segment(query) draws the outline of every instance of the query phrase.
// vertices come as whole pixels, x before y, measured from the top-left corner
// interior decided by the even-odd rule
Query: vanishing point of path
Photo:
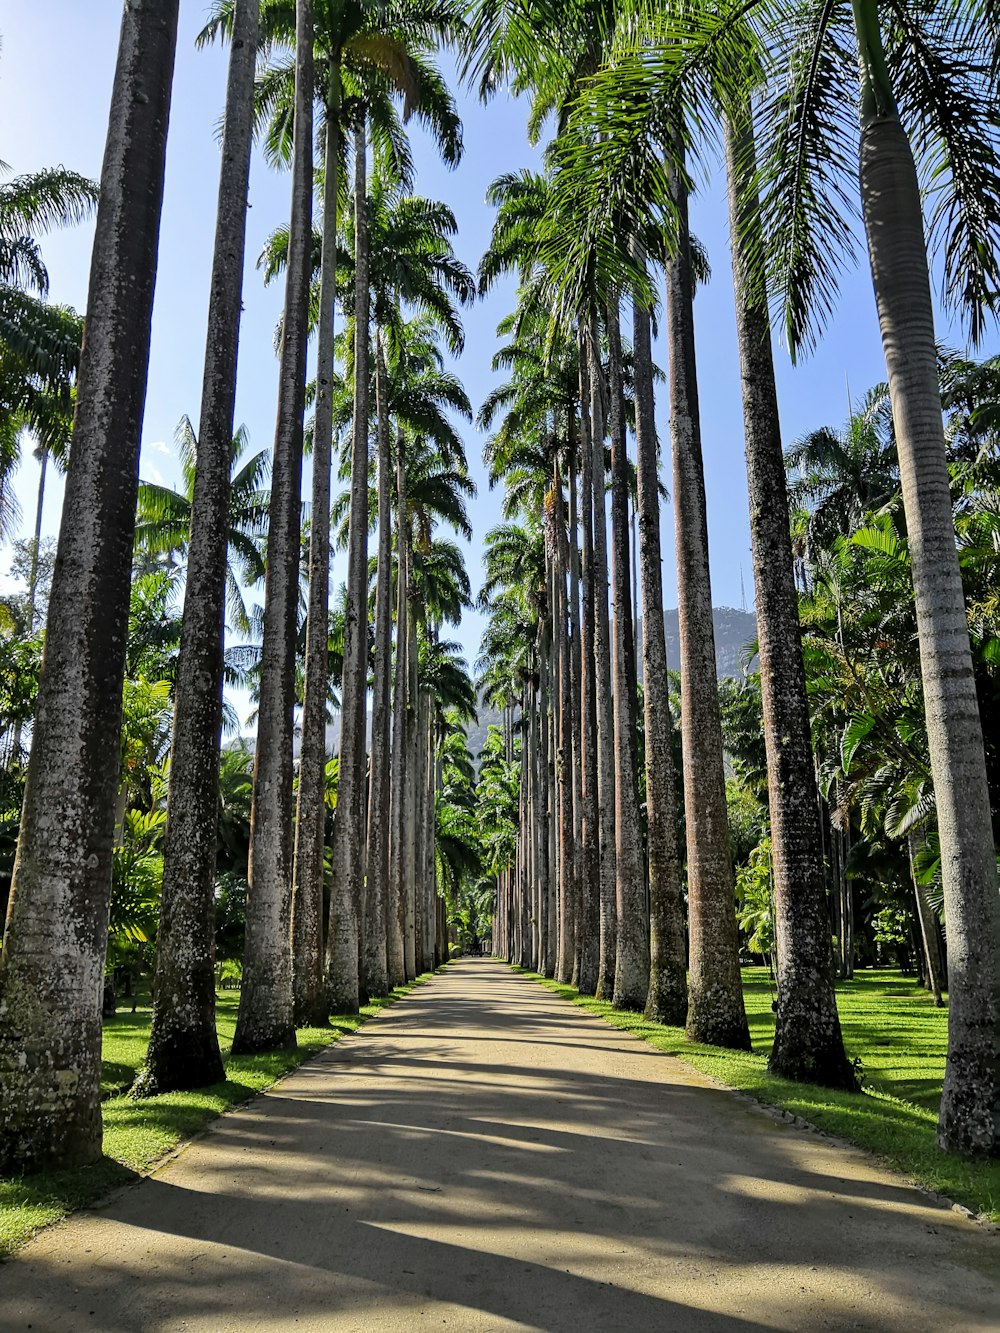
[[[138,1333],[166,1330],[310,1329],[377,1333],[432,1329],[613,1333],[849,1329],[934,1333],[1000,1329],[1000,1241],[873,1165],[864,1155],[772,1119],[662,1055],[492,961],[462,960],[212,1129],[149,1177],[117,1193],[108,1204],[45,1231],[0,1271],[0,1328]]]

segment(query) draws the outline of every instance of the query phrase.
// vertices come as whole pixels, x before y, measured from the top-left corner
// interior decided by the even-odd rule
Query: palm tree
[[[235,8],[226,101],[213,269],[203,382],[200,440],[186,417],[179,428],[186,495],[141,487],[139,537],[153,550],[171,530],[187,547],[185,603],[176,686],[153,1017],[145,1068],[135,1087],[146,1094],[215,1083],[223,1076],[215,1024],[214,951],[214,895],[218,834],[212,814],[218,802],[219,747],[223,705],[225,607],[227,599],[236,629],[245,632],[249,624],[240,582],[257,582],[265,575],[258,543],[263,534],[264,502],[258,484],[266,465],[263,453],[255,456],[232,478],[232,471],[247,446],[244,432],[233,432],[253,109],[252,101],[259,0],[245,0]],[[238,574],[232,567],[230,551],[241,567]],[[141,530],[151,519],[155,532]]]
[[[247,445],[244,432],[233,432],[253,109],[253,88],[259,0],[243,0],[235,6],[227,90],[199,439],[186,417],[178,428],[186,495],[140,487],[139,539],[153,550],[173,527],[187,549],[185,604],[176,687],[153,1020],[145,1069],[137,1086],[146,1094],[214,1083],[223,1076],[215,1027],[214,950],[214,885],[218,842],[212,814],[218,802],[218,768],[223,699],[223,654],[226,600],[236,628],[245,632],[248,620],[240,584],[264,578],[259,542],[263,534],[264,509],[258,483],[266,465],[264,454],[255,455],[233,478],[232,473]],[[160,540],[142,526],[152,521]]]
[[[391,8],[319,0],[315,7],[316,68],[325,124],[323,232],[320,249],[319,334],[310,555],[310,632],[307,625],[306,688],[303,712],[293,910],[298,930],[309,936],[310,959],[319,936],[318,907],[322,894],[323,862],[326,668],[324,627],[328,597],[330,459],[332,410],[333,318],[337,263],[339,176],[346,102],[359,99],[365,106],[375,145],[385,150],[395,179],[408,180],[412,169],[405,140],[398,127],[391,97],[402,95],[406,117],[415,111],[435,136],[446,160],[454,164],[460,155],[460,129],[453,103],[427,53],[431,33],[449,29],[456,16],[420,5]],[[271,144],[280,152],[288,90],[287,70],[278,63],[262,81],[261,104],[272,110]],[[308,999],[300,999],[300,1019],[315,1018],[324,1003],[311,966],[306,967]],[[281,27],[283,5],[274,5],[276,26]],[[350,632],[348,657],[355,658],[355,639]],[[345,730],[341,738],[353,746],[352,730]],[[357,603],[361,585],[351,594]]]
[[[243,1054],[295,1045],[294,1005],[288,925],[291,901],[292,720],[297,620],[301,477],[309,294],[309,268],[312,206],[313,20],[311,0],[296,0],[294,137],[289,255],[280,350],[278,407],[272,469],[258,719],[243,979],[233,1052]]]
[[[369,399],[369,279],[367,169],[367,146],[364,116],[354,130],[355,279],[354,284],[354,382],[347,593],[340,746],[338,802],[331,855],[332,892],[326,950],[325,980],[328,1006],[333,1013],[356,1013],[360,1004],[359,921],[365,873],[365,733],[367,686],[368,467]]]
[[[119,727],[138,468],[177,21],[177,2],[124,10],[102,177],[89,291],[87,345],[81,358],[75,430],[47,623],[46,647],[0,971],[0,1170],[8,1171],[81,1165],[100,1157],[100,995],[111,887],[112,845],[118,754],[108,741]]]
[[[354,353],[355,393],[351,490],[351,519],[340,767],[341,790],[332,851],[333,891],[326,963],[327,997],[337,1012],[355,1012],[360,998],[358,937],[365,873],[364,850],[365,803],[364,790],[366,672],[361,654],[362,626],[367,598],[367,513],[369,346],[369,275],[365,111],[355,129],[355,340]],[[386,66],[406,98],[407,111],[416,107],[435,133],[447,163],[456,164],[461,152],[459,124],[451,101],[436,70],[423,58],[431,34],[448,35],[456,29],[454,12],[412,13],[403,10],[389,30],[396,47]]]
[[[549,542],[540,522],[529,517],[525,524],[505,524],[490,531],[485,538],[484,564],[485,578],[478,602],[491,615],[478,666],[481,678],[499,669],[505,673],[513,693],[520,685],[522,718],[527,720],[527,743],[521,752],[526,781],[521,792],[528,818],[522,818],[520,830],[522,878],[516,887],[521,899],[516,915],[521,937],[517,960],[521,965],[554,971],[555,941],[551,947],[553,967],[549,968],[549,875],[546,821],[549,796],[547,762],[543,762],[547,746],[540,720],[547,723],[552,634],[549,619]],[[561,959],[561,968],[572,967],[569,958]],[[563,940],[571,937],[564,925]]]
[[[224,582],[225,608],[233,628],[243,635],[249,633],[250,617],[244,591],[262,581],[265,575],[264,546],[269,495],[265,485],[271,460],[265,450],[248,455],[249,436],[243,425],[232,434],[228,450],[228,506],[224,520],[225,552]],[[186,589],[191,587],[190,557],[193,505],[192,501],[201,447],[189,418],[182,417],[174,437],[180,454],[184,491],[176,491],[162,484],[140,481],[135,536],[136,550],[154,556],[180,557],[184,564]]]
[[[444,329],[452,355],[460,352],[465,342],[451,296],[469,302],[476,291],[471,273],[455,258],[449,237],[458,229],[454,216],[445,206],[376,189],[372,201],[372,234],[370,240],[374,299],[378,466],[378,542],[372,739],[368,821],[369,847],[363,953],[363,981],[368,994],[383,994],[388,985],[386,954],[389,895],[389,791],[391,692],[390,684],[392,611],[390,597],[392,523],[391,498],[393,467],[390,443],[390,400],[386,342],[390,336],[406,338],[407,326],[401,322],[400,306],[432,314]]]
[[[223,701],[225,607],[227,599],[236,628],[245,632],[249,624],[240,582],[257,582],[265,575],[258,543],[263,534],[264,506],[258,483],[266,465],[263,453],[249,460],[234,479],[231,472],[247,446],[244,432],[233,433],[251,140],[258,0],[236,5],[228,79],[199,440],[186,416],[178,430],[186,495],[142,486],[137,539],[152,550],[178,538],[187,548],[185,603],[176,685],[153,1016],[145,1067],[135,1088],[145,1094],[210,1084],[222,1079],[222,1065],[215,1025],[214,948],[214,895],[218,834],[212,814],[218,802],[218,770]],[[231,565],[230,551],[241,567],[238,575]]]
[[[760,243],[753,238],[751,224],[759,216],[743,188],[754,178],[742,102],[726,107],[734,264],[737,277],[737,321],[743,376],[748,478],[769,763],[780,974],[777,1031],[770,1067],[784,1075],[851,1087],[856,1079],[844,1054],[836,1007],[826,910],[820,833],[792,565]],[[710,99],[725,82],[734,46],[709,39],[726,30],[742,57],[747,53],[738,22],[695,5],[670,8],[636,29],[625,23],[611,63],[591,82],[574,113],[574,136],[564,157],[563,192],[581,208],[583,243],[601,247],[610,264],[615,255],[605,233],[624,216],[636,227],[647,224],[651,208],[669,227],[676,218],[676,205],[663,190],[663,161],[683,171],[674,134],[662,135],[659,127],[676,125],[676,110],[690,94],[685,85],[701,68],[712,71],[707,94]],[[738,97],[748,96],[744,79]]]
[[[0,537],[7,535],[18,511],[8,481],[18,462],[19,436],[27,430],[35,437],[42,468],[38,512],[44,487],[44,473],[49,451],[63,463],[72,428],[72,389],[78,367],[83,328],[81,318],[68,307],[47,304],[49,277],[37,235],[53,227],[76,224],[88,216],[99,197],[96,184],[62,167],[19,176],[0,184]]]
[[[825,427],[808,433],[786,452],[786,468],[790,476],[789,499],[792,504],[808,507],[807,560],[813,551],[830,547],[837,536],[860,526],[865,514],[882,508],[898,493],[899,475],[892,421],[892,410],[887,386],[879,385],[869,391],[857,410],[852,412],[841,434]]]
[[[989,111],[992,73],[981,57],[982,15],[977,5],[939,7],[899,6],[890,32],[873,0],[852,0],[851,10],[860,72],[860,196],[888,377],[911,555],[929,741],[942,850],[942,872],[952,954],[948,1059],[939,1120],[939,1143],[946,1150],[972,1156],[996,1151],[1000,1086],[995,1057],[1000,1021],[995,962],[1000,949],[1000,911],[983,744],[953,527],[918,163],[937,196],[929,230],[944,240],[945,282],[952,301],[970,313],[973,336],[981,334],[985,309],[993,307],[1000,269],[994,240],[1000,215],[1000,159]],[[833,194],[815,188],[817,162],[828,162],[829,139],[841,129],[832,115],[815,116],[814,97],[825,106],[843,72],[837,62],[824,57],[830,33],[828,23],[809,21],[787,35],[800,45],[781,99],[801,127],[800,170],[785,177],[785,190],[768,190],[768,208],[792,208],[774,238],[794,269],[783,291],[793,347],[809,337],[809,317],[830,291],[834,260],[813,245],[817,222],[834,238],[845,234]],[[790,151],[783,140],[774,155],[776,175]],[[815,81],[805,72],[821,63],[823,75]]]
[[[748,1049],[751,1041],[742,996],[732,863],[727,816],[722,736],[717,687],[705,487],[695,353],[693,261],[688,223],[688,196],[682,161],[671,173],[671,188],[676,211],[676,247],[666,263],[674,506],[681,678],[681,704],[690,942],[688,1034],[695,1041]]]
[[[674,813],[676,802],[673,763],[673,737],[665,641],[660,550],[660,497],[654,412],[650,314],[637,301],[633,307],[634,336],[639,560],[642,597],[643,706],[650,911],[650,977],[645,1013],[656,1021],[679,1023],[687,1012],[686,964],[679,859]],[[683,259],[677,265],[676,279],[684,280]]]
[[[442,409],[446,406],[465,418],[472,418],[468,398],[456,378],[444,371],[436,325],[424,319],[407,326],[391,351],[387,398],[389,415],[397,421],[395,518],[396,546],[396,646],[391,705],[393,719],[390,752],[390,879],[387,889],[387,964],[389,981],[397,985],[416,974],[412,930],[407,930],[407,868],[404,856],[409,804],[407,800],[410,636],[415,626],[411,593],[414,578],[413,525],[418,521],[422,536],[429,539],[432,516],[460,529],[467,524],[462,495],[474,493],[466,474],[464,450],[452,424]]]

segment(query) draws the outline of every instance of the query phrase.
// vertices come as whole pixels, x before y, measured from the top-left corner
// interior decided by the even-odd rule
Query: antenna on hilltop
[[[741,608],[744,613],[746,613],[747,609],[743,571],[743,567],[741,563],[740,568],[741,600]]]

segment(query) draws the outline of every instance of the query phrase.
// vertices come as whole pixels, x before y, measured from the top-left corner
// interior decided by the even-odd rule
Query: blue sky
[[[179,474],[171,439],[180,416],[198,417],[218,173],[217,124],[224,97],[226,53],[219,48],[196,52],[193,41],[207,14],[205,0],[182,0],[141,467],[143,478],[177,484]],[[36,0],[4,6],[0,26],[0,157],[15,173],[58,164],[99,177],[121,12],[118,0]],[[697,297],[698,355],[715,605],[738,605],[752,599],[740,400],[724,192],[720,176],[707,182],[692,211],[692,227],[707,248],[714,276]],[[813,356],[795,368],[780,347],[776,356],[785,441],[822,424],[840,425],[849,403],[885,375],[867,265],[847,276],[829,333]],[[484,107],[463,91],[458,98],[464,122],[465,156],[455,172],[442,166],[419,129],[413,129],[418,193],[449,201],[459,221],[458,253],[474,269],[488,240],[493,214],[484,202],[487,186],[497,175],[538,161],[525,136],[525,107],[503,97]],[[273,437],[277,371],[272,338],[281,300],[279,288],[265,289],[254,262],[272,227],[288,220],[288,179],[255,156],[252,172],[236,421],[246,423],[253,448],[269,448]],[[501,287],[465,314],[466,350],[457,368],[476,407],[496,380],[490,369],[497,320],[510,308],[511,287]],[[43,247],[52,280],[51,298],[85,308],[92,226],[48,236]],[[471,504],[475,538],[469,551],[470,575],[478,587],[481,536],[499,519],[500,496],[489,491],[481,461],[481,439],[470,427],[465,442],[480,496]],[[22,464],[16,485],[24,513],[22,535],[29,535],[38,473],[30,455]],[[675,604],[670,506],[664,505],[665,588],[668,604]],[[457,633],[472,663],[477,650],[481,619],[470,613]],[[61,486],[53,478],[45,511],[45,531],[57,532]],[[938,336],[953,346],[963,345],[962,332],[941,319]],[[667,439],[667,416],[663,400],[657,405],[661,437]],[[8,555],[0,551],[0,580]],[[345,576],[339,560],[334,579]]]

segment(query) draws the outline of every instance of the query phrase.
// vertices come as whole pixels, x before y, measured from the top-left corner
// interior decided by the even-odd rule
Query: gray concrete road
[[[771,1119],[665,1057],[491,961],[461,961],[240,1111],[230,1114],[151,1176],[118,1193],[108,1204],[47,1230],[0,1270],[0,1329],[132,1331],[295,1329],[396,1333],[434,1329],[614,1333],[850,1329],[927,1333],[1000,1329],[1000,1242],[855,1152]]]

